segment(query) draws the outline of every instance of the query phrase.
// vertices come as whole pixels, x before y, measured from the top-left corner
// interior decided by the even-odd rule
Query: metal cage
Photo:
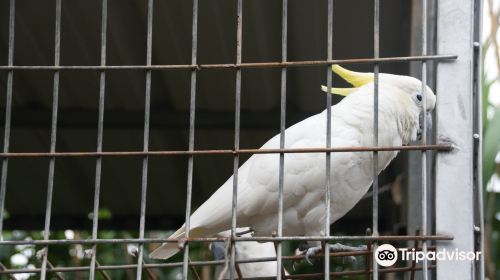
[[[416,271],[422,271],[421,278],[430,279],[434,268],[436,279],[482,279],[484,274],[483,261],[463,263],[440,261],[397,268],[380,268],[372,263],[366,270],[358,271],[332,272],[329,258],[348,255],[366,255],[371,259],[379,243],[398,240],[412,242],[424,252],[441,248],[475,251],[482,251],[482,200],[480,173],[481,129],[479,67],[479,33],[481,0],[463,0],[411,1],[420,11],[420,17],[416,20],[421,33],[415,39],[420,46],[418,55],[402,57],[380,57],[380,0],[374,0],[373,27],[373,58],[333,59],[333,0],[327,0],[327,43],[325,60],[288,61],[288,0],[281,0],[281,20],[281,60],[265,62],[242,62],[243,0],[236,0],[236,60],[232,63],[198,64],[198,0],[192,0],[191,59],[190,64],[152,64],[153,18],[156,0],[147,0],[146,61],[145,65],[107,65],[107,46],[108,0],[101,0],[100,61],[99,65],[60,65],[62,5],[71,5],[71,1],[55,0],[54,62],[50,65],[15,65],[14,56],[16,0],[10,0],[9,5],[7,65],[0,65],[0,71],[6,72],[5,99],[5,119],[0,192],[0,233],[4,232],[5,202],[8,187],[7,180],[9,161],[14,158],[46,158],[49,162],[46,206],[42,240],[1,240],[0,246],[29,245],[42,246],[40,268],[20,269],[2,267],[0,274],[15,279],[15,273],[37,273],[41,279],[47,279],[51,273],[63,280],[57,272],[89,271],[89,279],[106,276],[106,270],[129,269],[136,270],[136,279],[152,278],[150,268],[182,267],[183,279],[187,279],[191,268],[202,265],[219,265],[229,262],[230,279],[240,279],[234,244],[238,242],[257,241],[275,242],[277,258],[252,259],[245,262],[277,261],[276,279],[334,278],[338,276],[369,275],[374,279],[387,272],[409,272],[413,280]],[[325,153],[328,160],[331,153],[352,152],[372,152],[376,163],[379,151],[416,151],[421,170],[416,176],[420,178],[421,231],[413,235],[384,236],[379,234],[378,167],[373,165],[372,225],[370,235],[348,236],[334,236],[330,235],[329,196],[331,185],[329,173],[332,167],[327,159],[327,183],[325,187],[326,222],[323,236],[283,236],[283,209],[284,155],[288,153]],[[287,104],[287,70],[291,67],[323,67],[328,89],[332,87],[331,64],[372,64],[375,75],[374,100],[374,134],[373,145],[368,147],[331,147],[331,127],[336,125],[327,118],[327,140],[323,147],[290,149],[284,148]],[[103,157],[134,157],[142,159],[139,237],[126,239],[98,239],[99,221],[98,215],[92,215],[92,239],[63,240],[51,238],[51,214],[54,189],[55,163],[60,157],[84,157],[95,159],[93,213],[99,213]],[[233,205],[231,238],[190,238],[188,230],[184,239],[145,238],[148,177],[148,164],[150,157],[188,157],[185,222],[189,230],[193,185],[193,158],[205,155],[225,155],[233,158]],[[434,137],[427,136],[426,121],[422,143],[397,147],[383,147],[378,145],[378,77],[380,64],[417,62],[423,86],[435,78],[438,102],[435,118],[437,122]],[[241,154],[275,153],[280,155],[279,170],[279,214],[276,235],[268,237],[239,237],[236,232],[237,182]],[[13,95],[13,77],[19,71],[44,71],[52,74],[53,84],[50,150],[46,152],[11,152],[9,148]],[[275,68],[281,70],[280,115],[280,149],[248,149],[240,147],[240,124],[242,68]],[[99,90],[97,144],[95,151],[56,151],[60,74],[65,71],[94,71],[99,74]],[[145,71],[143,139],[143,149],[135,151],[105,151],[103,147],[106,83],[107,72],[121,70]],[[188,150],[150,150],[149,142],[152,72],[172,70],[190,71],[189,124]],[[233,149],[195,149],[195,121],[198,72],[211,69],[227,69],[235,73],[234,134]],[[360,253],[332,253],[323,255],[324,273],[301,275],[283,275],[282,262],[301,258],[282,255],[282,241],[315,240],[326,243],[339,240],[354,240],[369,244],[368,250]],[[54,267],[49,260],[51,245],[74,244],[91,245],[90,265],[74,267]],[[100,244],[138,244],[136,264],[111,265],[98,263],[96,246]],[[154,264],[145,264],[143,244],[178,241],[184,252],[183,262]],[[191,261],[188,256],[191,242],[229,241],[230,252],[223,261]],[[326,101],[327,116],[331,115],[332,96],[327,94]],[[435,203],[435,213],[428,213],[429,205]],[[191,277],[200,278],[193,268]],[[428,189],[435,185],[435,192]],[[427,228],[435,223],[435,229]]]

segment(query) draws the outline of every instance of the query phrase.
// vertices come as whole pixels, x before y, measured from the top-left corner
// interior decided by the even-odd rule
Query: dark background
[[[61,70],[60,82],[57,151],[96,151],[99,83],[99,72],[95,70]],[[14,71],[11,152],[49,152],[53,77],[53,71],[18,70]],[[104,121],[104,151],[140,151],[143,145],[145,70],[111,70],[106,72],[106,91]],[[162,70],[152,72],[150,150],[186,150],[188,137],[190,77],[190,70]],[[233,148],[235,77],[235,70],[203,70],[198,73],[197,91],[195,149],[229,149]],[[279,132],[280,69],[246,69],[242,70],[241,148],[258,148],[268,139]],[[95,158],[57,158],[56,165],[51,229],[90,229],[94,192]],[[9,229],[43,229],[48,173],[48,159],[14,158],[9,161],[6,200],[8,215],[4,225]],[[142,158],[103,158],[100,206],[112,214],[99,222],[100,228],[138,229],[140,200]],[[173,229],[184,222],[187,157],[151,157],[149,163],[146,229]],[[15,43],[15,65],[54,65],[55,1],[20,0],[16,2]],[[62,2],[61,65],[100,65],[101,0],[73,0]],[[144,65],[146,61],[146,47],[147,1],[125,0],[108,0],[107,65]],[[182,0],[155,0],[153,30],[153,64],[190,64],[192,11],[191,1]],[[236,55],[236,1],[226,0],[200,0],[198,36],[198,63],[234,63]],[[243,2],[243,62],[281,61],[281,1],[253,0]],[[333,59],[373,57],[373,5],[369,0],[334,1]],[[326,59],[327,1],[313,0],[305,1],[289,0],[288,61]],[[325,108],[326,98],[319,85],[326,83],[326,66],[289,68],[287,85],[287,127]],[[410,56],[411,1],[381,0],[381,56]],[[193,210],[207,199],[232,173],[232,156],[195,156],[194,165]],[[360,232],[371,225],[371,199],[365,199],[352,211],[333,226],[336,231]],[[399,220],[392,195],[386,191],[381,198],[381,228],[396,227]],[[8,1],[0,1],[0,65],[7,65],[8,29]],[[406,161],[400,157],[381,178],[382,185],[393,180],[404,168]],[[4,123],[7,71],[0,71],[1,113],[0,124]],[[410,71],[407,63],[381,65],[382,72],[406,74]],[[372,65],[349,65],[354,70],[371,71]],[[346,85],[335,77],[334,83],[338,86]],[[334,103],[341,99],[334,96]]]

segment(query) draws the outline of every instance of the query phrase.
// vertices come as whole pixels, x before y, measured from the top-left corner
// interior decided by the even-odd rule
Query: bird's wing
[[[238,227],[252,226],[257,220],[268,219],[270,215],[277,212],[277,204],[279,184],[279,154],[255,154],[238,169]],[[288,213],[288,220],[300,219],[302,215],[306,215],[314,203],[318,204],[324,189],[325,181],[325,165],[320,163],[325,161],[325,153],[297,153],[285,155],[285,178],[284,205],[285,209],[300,202],[303,211],[295,213],[293,208]],[[339,147],[361,146],[371,142],[374,137],[365,135],[369,125],[367,120],[372,111],[369,106],[362,106],[356,107],[356,102],[366,102],[371,87],[362,87],[358,92],[347,97],[340,103],[332,107],[333,122],[332,129],[332,145]],[[191,219],[191,227],[204,227],[207,234],[214,234],[228,229],[231,222],[231,216],[233,185],[233,177],[230,177],[193,215]],[[324,147],[326,142],[326,111],[312,116],[288,128],[285,133],[285,148],[291,148]],[[334,153],[331,158],[336,168],[335,172],[341,173],[357,161],[352,159],[353,153]],[[276,135],[267,142],[261,148],[279,148],[280,136]],[[273,220],[269,220],[268,224],[276,224]],[[350,183],[356,186],[356,181]]]
[[[278,188],[279,154],[255,154],[238,169],[238,227],[250,226],[249,223],[252,217],[258,212],[263,214],[270,209],[276,208],[275,198]],[[192,227],[203,227],[208,230],[207,233],[214,234],[228,229],[231,219],[232,194],[233,190],[233,176],[231,176],[212,196],[193,213],[191,220]],[[318,114],[294,125],[286,130],[286,147],[316,147],[315,142],[321,137],[322,129],[321,121],[322,117]],[[263,148],[279,148],[279,135],[276,135],[261,147]],[[297,170],[306,169],[295,166],[290,165],[290,168]],[[269,210],[272,212],[277,210]]]

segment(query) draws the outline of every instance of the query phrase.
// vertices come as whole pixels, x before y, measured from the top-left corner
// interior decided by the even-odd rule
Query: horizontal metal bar
[[[96,266],[96,270],[112,270],[133,269],[137,268],[137,264],[120,264],[116,265],[102,265]],[[71,267],[55,267],[47,270],[47,272],[64,272],[87,271],[91,268],[88,266],[75,266]],[[24,269],[20,268],[12,269],[3,268],[0,274],[33,273],[38,273],[42,270],[40,268]],[[175,262],[173,263],[152,263],[143,265],[144,268],[164,268],[181,267],[184,262]],[[364,255],[368,255],[373,252],[367,250],[366,251],[346,252],[335,252],[328,254],[332,257],[357,256]],[[213,261],[190,261],[189,266],[206,266],[221,265],[225,264],[225,260],[217,260]],[[262,257],[260,258],[255,258],[240,260],[234,261],[239,264],[244,263],[258,263],[263,262],[276,261],[276,257]],[[289,256],[285,256],[281,259],[288,261],[295,261],[304,259],[304,255],[291,255]],[[321,254],[310,257],[313,258],[322,258],[323,254]],[[431,246],[428,250],[434,250],[436,246]],[[418,252],[422,248],[415,248]]]
[[[422,266],[416,267],[406,266],[408,267],[385,268],[379,268],[377,273],[389,273],[398,272],[417,271],[422,270]],[[342,276],[363,275],[367,275],[373,272],[373,268],[369,270],[356,270],[352,271],[332,272],[331,271],[330,276],[338,277]],[[322,273],[312,273],[310,274],[306,274],[290,275],[283,277],[286,279],[318,279],[325,274]],[[430,265],[427,269],[435,269],[437,265]]]
[[[294,236],[272,237],[239,237],[234,239],[237,241],[254,241],[263,242],[286,241],[338,241],[342,240],[361,241],[397,241],[420,240],[453,240],[454,237],[450,235],[421,235],[417,236],[413,235],[398,236],[394,235],[388,235],[384,236]]]
[[[338,241],[342,240],[361,241],[397,241],[420,240],[453,240],[454,237],[450,235],[407,235],[401,236],[397,235],[375,236],[366,236],[293,236],[271,237],[238,237],[232,238],[236,241],[246,242],[251,241],[267,242],[282,241]],[[8,240],[0,241],[0,245],[59,245],[82,244],[118,244],[139,243],[143,244],[148,243],[183,242],[187,241],[192,242],[208,242],[225,241],[229,238],[223,237],[207,237],[205,238],[194,238],[184,239],[186,238],[170,239],[165,238],[143,239],[133,238],[125,239],[92,239],[70,240],[65,239],[51,240]]]
[[[79,266],[75,267],[62,267],[48,268],[46,272],[68,272],[87,271],[91,268],[88,266]],[[96,267],[96,271],[111,270],[137,269],[137,264],[128,264],[126,265],[103,265]],[[422,270],[422,267],[414,267],[408,266],[406,267],[400,267],[379,269],[380,273],[398,272],[417,271]],[[40,273],[41,269],[37,268],[33,269],[9,269],[0,271],[0,275],[5,274],[32,273]],[[332,276],[337,276],[360,275],[371,273],[371,270],[355,270],[351,271],[333,272],[329,274]],[[299,274],[284,276],[285,279],[305,279],[316,278],[323,275],[323,273],[313,273],[309,274]],[[182,262],[177,263],[151,264],[144,264],[143,268],[160,268],[177,267],[182,266]],[[224,265],[224,259],[219,261],[193,261],[188,264],[194,266]],[[261,277],[259,278],[245,278],[246,280],[255,279],[274,279],[276,278]],[[436,265],[431,265],[427,268],[432,269],[436,268]],[[235,263],[242,263],[245,261],[236,260]]]
[[[190,64],[168,65],[108,65],[104,66],[92,65],[69,65],[65,66],[41,65],[37,66],[33,65],[28,66],[18,65],[9,66],[5,65],[0,66],[0,70],[179,70],[186,69],[184,70],[223,69],[259,68],[276,68],[289,67],[312,66],[322,66],[332,64],[357,64],[380,63],[390,63],[416,61],[425,61],[454,60],[458,58],[456,55],[430,55],[426,56],[416,56],[394,57],[372,58],[341,59],[331,60],[292,61],[280,62],[237,63],[219,64]]]
[[[56,157],[100,157],[141,156],[170,156],[193,155],[226,155],[249,154],[268,154],[291,153],[315,153],[334,152],[359,152],[382,151],[434,150],[439,151],[449,151],[453,150],[453,146],[448,144],[435,144],[433,145],[427,145],[387,146],[373,146],[351,147],[319,148],[306,148],[262,149],[249,149],[227,150],[195,150],[191,151],[187,150],[157,151],[125,151],[91,152],[16,152],[0,153],[0,158],[29,157],[45,157],[49,158]]]

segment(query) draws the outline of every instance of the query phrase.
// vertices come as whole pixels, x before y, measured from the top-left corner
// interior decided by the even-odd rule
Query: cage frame
[[[0,240],[0,246],[25,245],[39,245],[44,247],[41,267],[36,269],[1,269],[0,274],[39,273],[42,280],[46,279],[48,272],[79,271],[89,271],[89,278],[94,280],[96,272],[108,269],[136,269],[136,278],[141,279],[145,268],[182,266],[185,280],[192,265],[217,265],[223,261],[189,261],[189,242],[227,241],[231,243],[230,266],[230,279],[237,279],[237,261],[235,257],[235,242],[256,241],[276,242],[277,257],[249,260],[254,261],[277,260],[277,279],[286,279],[281,270],[283,258],[281,242],[292,240],[313,240],[327,242],[341,240],[353,240],[373,242],[372,250],[364,253],[373,254],[379,241],[393,241],[397,240],[422,241],[422,248],[424,252],[430,248],[428,241],[436,241],[438,248],[474,249],[473,238],[474,228],[473,213],[465,219],[455,219],[450,223],[441,224],[437,221],[450,217],[450,206],[449,195],[456,194],[452,173],[459,172],[470,175],[463,187],[463,201],[471,205],[470,210],[474,211],[473,190],[481,192],[481,180],[473,181],[473,172],[480,174],[480,154],[474,170],[472,161],[457,165],[454,171],[445,168],[450,160],[460,162],[471,156],[471,151],[480,151],[481,125],[474,130],[474,123],[480,122],[480,114],[472,104],[480,104],[480,86],[473,87],[473,79],[478,75],[480,67],[471,62],[477,62],[477,48],[472,43],[478,41],[477,22],[481,9],[480,0],[440,0],[437,4],[438,15],[458,13],[461,20],[460,25],[468,32],[453,32],[457,27],[449,23],[453,17],[437,16],[437,35],[438,55],[427,55],[427,0],[422,0],[422,55],[399,57],[379,57],[380,29],[380,0],[374,0],[374,58],[332,60],[333,20],[333,0],[327,0],[328,10],[327,59],[312,61],[287,61],[287,18],[288,0],[282,0],[282,61],[252,63],[242,62],[242,48],[243,0],[237,0],[236,23],[237,27],[236,46],[236,62],[227,64],[197,64],[198,0],[193,0],[191,65],[152,65],[152,40],[154,0],[147,0],[146,65],[106,65],[107,15],[107,0],[102,0],[101,49],[100,65],[91,66],[75,65],[60,65],[61,7],[63,0],[56,0],[54,51],[54,65],[26,66],[14,65],[15,5],[16,0],[10,0],[9,18],[8,65],[0,65],[0,71],[7,71],[6,101],[3,151],[0,155],[2,162],[2,173],[0,183],[0,234],[3,234],[3,221],[9,159],[19,157],[33,158],[42,157],[49,158],[49,168],[43,240],[26,240],[22,241]],[[419,235],[393,236],[380,236],[378,232],[378,178],[377,165],[373,164],[373,183],[372,234],[368,236],[330,236],[329,227],[330,187],[330,154],[337,152],[372,152],[375,164],[379,151],[421,150],[422,178],[422,205],[426,206],[428,151],[437,151],[436,179],[446,188],[441,188],[436,196],[436,232],[460,232],[454,236],[447,234],[428,234],[426,226],[428,217],[427,207],[422,207],[422,231]],[[372,146],[360,147],[331,147],[331,106],[332,102],[331,95],[326,94],[327,126],[325,147],[294,149],[285,149],[286,91],[287,69],[291,67],[325,67],[328,89],[332,88],[332,74],[329,67],[333,64],[371,63],[374,68],[374,137]],[[103,157],[131,157],[143,157],[142,171],[139,239],[97,239],[99,216],[94,215],[92,221],[92,239],[82,240],[60,240],[50,239],[50,226],[55,162],[58,157],[95,157],[94,214],[99,210],[101,163]],[[378,146],[378,82],[380,63],[402,63],[412,61],[421,62],[424,103],[428,61],[442,62],[437,69],[438,81],[437,86],[438,100],[456,103],[461,98],[470,101],[466,109],[468,126],[464,128],[462,123],[451,118],[451,125],[438,122],[437,133],[444,131],[450,142],[426,143],[426,122],[424,122],[423,136],[421,144],[393,147]],[[289,153],[311,153],[326,152],[327,183],[325,187],[325,236],[282,236],[284,164],[284,154]],[[258,154],[271,153],[280,155],[279,171],[278,225],[276,235],[271,237],[238,237],[236,230],[236,217],[239,158],[240,154]],[[191,238],[189,234],[194,156],[223,155],[233,157],[233,204],[231,238]],[[148,159],[153,156],[188,156],[186,216],[186,236],[177,240],[145,238],[145,226],[148,178]],[[13,76],[16,71],[53,71],[53,95],[50,152],[37,153],[18,153],[9,151],[13,89]],[[85,70],[99,72],[99,110],[96,152],[56,152],[59,81],[60,71]],[[106,72],[121,70],[146,71],[143,151],[126,151],[108,152],[102,150]],[[241,72],[243,68],[281,68],[280,137],[280,149],[241,149],[239,145],[241,92]],[[171,71],[183,69],[191,70],[189,133],[189,149],[182,151],[149,151],[149,120],[152,71]],[[198,72],[206,69],[234,69],[236,78],[235,99],[235,119],[234,150],[195,150],[196,77]],[[92,245],[90,266],[53,268],[48,259],[49,245],[84,244]],[[128,265],[100,265],[97,261],[97,244],[139,244],[137,263]],[[184,259],[182,263],[145,264],[143,260],[143,244],[163,242],[178,242],[183,245]],[[474,279],[474,273],[463,274],[474,268],[474,263],[469,267],[438,261],[436,266],[424,262],[418,270],[423,270],[423,278],[428,279],[430,269],[436,269],[438,278],[453,275],[455,279]],[[338,252],[324,255],[324,279],[339,275],[331,272],[329,266],[330,256],[339,256]],[[382,273],[392,269],[379,269],[376,264],[369,272],[375,280]],[[452,111],[437,105],[437,117],[454,115]],[[459,88],[458,98],[445,93],[450,86]],[[485,273],[482,257],[479,264],[479,278]],[[471,140],[462,143],[456,139],[472,136]],[[482,226],[480,226],[481,243],[482,247]],[[415,266],[407,271],[416,271]],[[482,201],[476,202],[482,206]]]

